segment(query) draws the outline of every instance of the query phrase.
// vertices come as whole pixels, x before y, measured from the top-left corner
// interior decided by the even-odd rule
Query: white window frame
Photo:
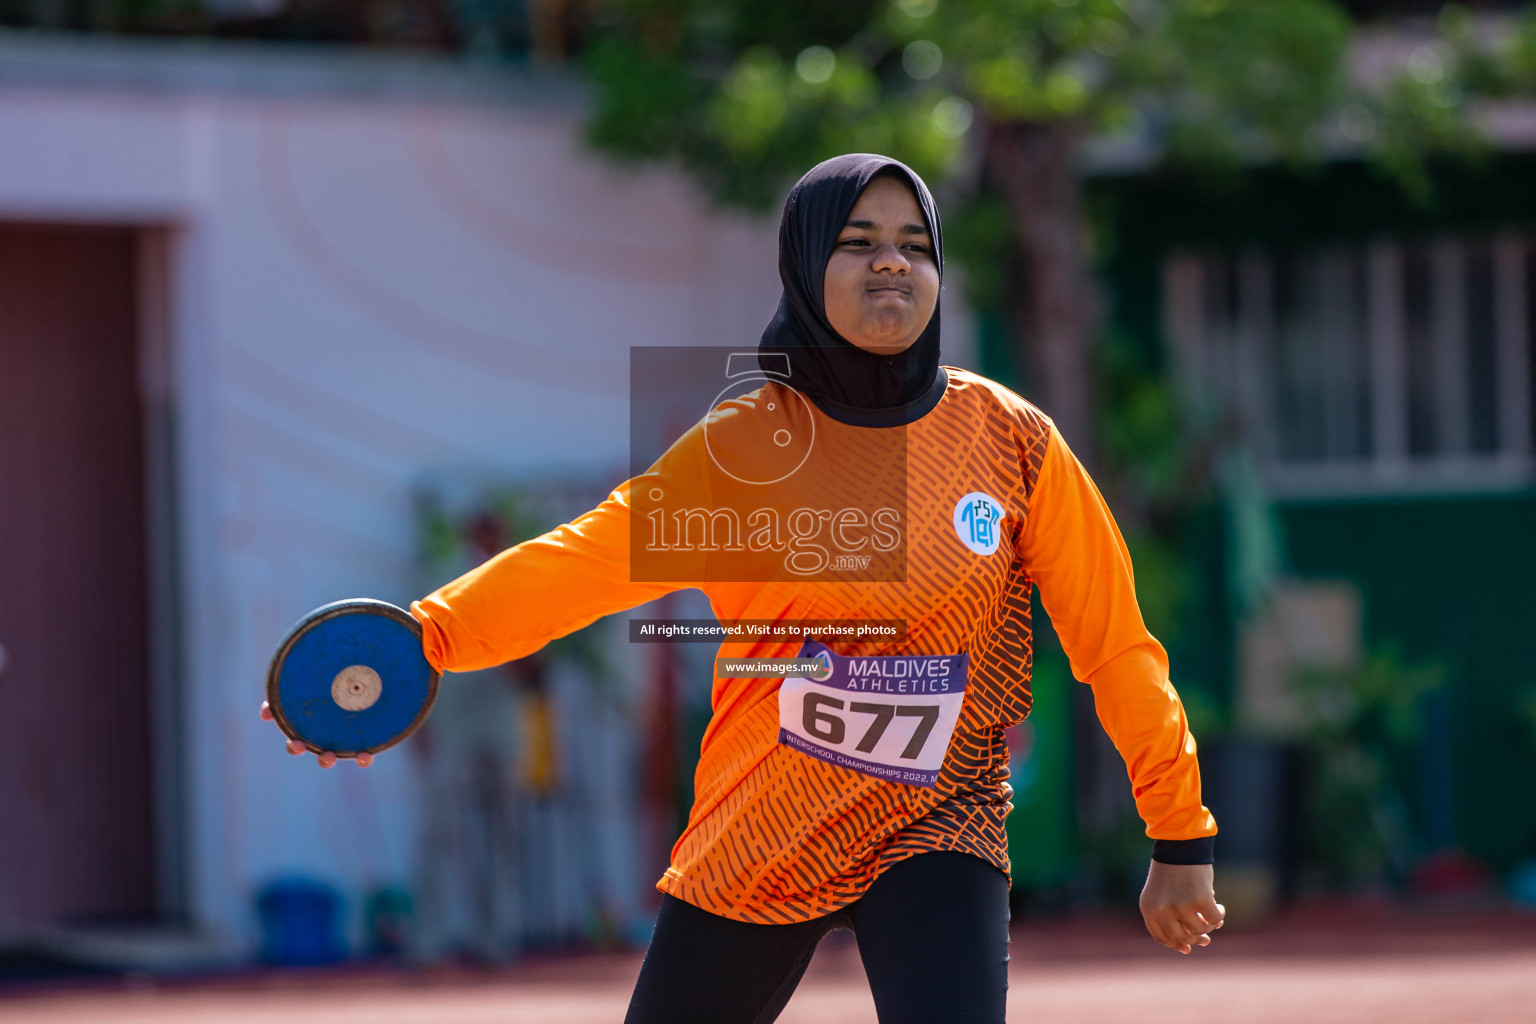
[[[1477,236],[1477,244],[1489,244],[1492,258],[1494,391],[1497,416],[1495,452],[1472,452],[1465,260],[1471,237],[1441,236],[1430,241],[1429,341],[1432,353],[1433,454],[1410,452],[1410,374],[1402,239],[1377,238],[1364,245],[1364,294],[1351,292],[1347,273],[1363,246],[1323,246],[1294,254],[1314,280],[1324,339],[1311,338],[1312,352],[1332,361],[1327,378],[1338,386],[1322,386],[1324,436],[1334,443],[1361,409],[1350,406],[1342,330],[1351,330],[1356,300],[1363,303],[1365,389],[1370,408],[1366,453],[1353,457],[1282,457],[1276,367],[1278,324],[1273,309],[1274,257],[1256,246],[1237,252],[1182,250],[1169,254],[1163,265],[1164,331],[1188,408],[1203,418],[1234,417],[1277,498],[1297,498],[1404,493],[1447,493],[1521,488],[1536,483],[1536,462],[1532,456],[1532,326],[1527,265],[1536,255],[1536,235],[1510,230]],[[1211,289],[1225,286],[1235,288],[1235,316],[1213,314]]]

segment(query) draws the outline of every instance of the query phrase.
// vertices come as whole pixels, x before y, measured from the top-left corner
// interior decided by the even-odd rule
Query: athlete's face
[[[832,327],[846,340],[864,350],[882,355],[904,351],[917,340],[933,315],[939,289],[939,276],[932,240],[916,197],[902,181],[884,175],[874,178],[860,196],[843,227],[826,266],[824,285],[825,312]]]

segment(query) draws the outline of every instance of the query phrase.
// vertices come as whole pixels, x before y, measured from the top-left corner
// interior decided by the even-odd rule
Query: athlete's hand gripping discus
[[[267,675],[267,698],[274,721],[286,735],[315,753],[332,752],[341,758],[380,752],[404,740],[424,721],[436,696],[440,674],[429,665],[422,651],[420,624],[405,610],[381,600],[355,599],[326,604],[302,618],[278,646]]]

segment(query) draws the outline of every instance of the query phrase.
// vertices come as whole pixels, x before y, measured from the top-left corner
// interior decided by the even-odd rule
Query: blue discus
[[[440,677],[423,655],[420,624],[405,610],[381,600],[355,599],[327,604],[309,613],[295,625],[276,650],[267,676],[267,699],[276,722],[286,735],[302,742],[312,752],[330,751],[345,758],[385,750],[409,736],[427,716],[436,695]]]

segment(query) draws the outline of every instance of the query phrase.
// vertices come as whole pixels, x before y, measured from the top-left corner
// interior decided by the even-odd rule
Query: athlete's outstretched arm
[[[423,626],[423,650],[432,666],[442,671],[467,671],[485,668],[531,654],[550,642],[600,618],[695,584],[684,582],[636,582],[631,579],[630,544],[633,511],[629,497],[643,488],[664,487],[673,492],[679,488],[679,474],[673,471],[677,447],[647,472],[620,485],[596,508],[566,524],[506,550],[412,605],[411,612]]]
[[[1184,905],[1191,890],[1209,890],[1215,820],[1201,802],[1196,746],[1177,693],[1170,683],[1166,651],[1146,629],[1137,603],[1130,557],[1109,509],[1090,478],[1053,425],[1021,541],[1021,553],[1070,660],[1074,676],[1092,687],[1097,715],[1126,764],[1137,807],[1153,840],[1154,913],[1149,913],[1146,893],[1142,901],[1149,929],[1161,943],[1185,951],[1221,918],[1213,898],[1196,900],[1205,908],[1197,917],[1166,905],[1168,898]]]
[[[422,625],[424,655],[438,671],[472,671],[523,657],[602,616],[633,607],[673,591],[699,585],[693,582],[636,582],[631,579],[630,547],[633,516],[630,495],[657,487],[683,497],[708,489],[708,477],[701,470],[700,435],[696,428],[684,434],[649,470],[620,485],[597,507],[567,524],[508,549],[412,605],[411,613]],[[705,580],[703,551],[667,552],[672,579]],[[321,768],[337,764],[335,752],[318,753]],[[286,745],[290,754],[303,755],[307,747],[291,739]],[[359,753],[355,762],[364,768],[373,762],[371,754]],[[273,720],[272,710],[264,701],[259,712],[264,720]]]

